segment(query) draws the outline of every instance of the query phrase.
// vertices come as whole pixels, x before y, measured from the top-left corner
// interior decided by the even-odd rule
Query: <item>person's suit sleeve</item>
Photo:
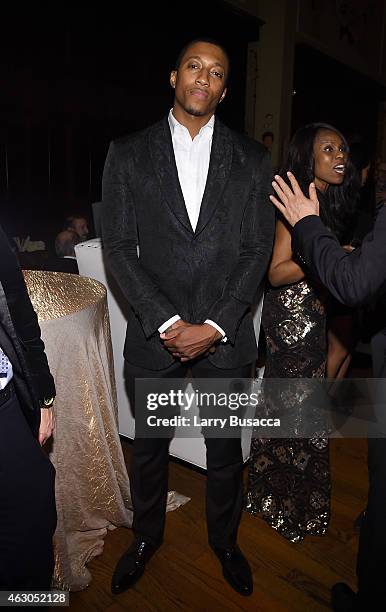
[[[20,343],[23,347],[28,367],[37,395],[39,399],[54,397],[56,393],[54,381],[50,371],[45,351],[45,346],[41,336],[41,332],[37,317],[30,300],[24,280],[21,277],[18,285],[16,297],[17,299],[17,306],[9,302],[9,307],[11,315],[18,337]]]
[[[140,265],[137,252],[137,226],[134,202],[134,198],[129,183],[129,171],[128,162],[116,149],[114,141],[110,146],[104,169],[102,187],[102,215],[101,213],[103,243],[109,266],[125,297],[141,323],[144,333],[147,338],[158,332],[158,328],[177,313],[177,309],[170,302],[157,285]]]
[[[292,248],[295,258],[317,276],[323,284],[339,301],[350,306],[361,304],[375,296],[386,279],[386,207],[384,205],[377,218],[373,231],[365,237],[361,246],[349,254],[343,251],[337,240],[324,226],[319,217],[312,215],[305,217],[295,225],[292,237]]]
[[[244,212],[240,234],[240,244],[238,261],[231,274],[220,299],[216,301],[207,314],[206,318],[215,321],[225,332],[230,343],[234,344],[239,323],[253,302],[257,290],[265,275],[267,266],[271,256],[274,233],[274,210],[268,196],[271,190],[272,169],[269,153],[263,152],[260,161],[256,159],[255,175],[252,182],[252,186]]]
[[[23,348],[29,372],[38,398],[42,399],[56,395],[54,380],[50,372],[38,319],[31,302],[20,266],[5,234],[0,227],[0,280],[3,286],[10,314],[18,341]]]

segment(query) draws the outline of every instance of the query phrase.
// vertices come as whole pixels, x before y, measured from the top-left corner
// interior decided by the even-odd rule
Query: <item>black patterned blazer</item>
[[[103,241],[109,267],[131,307],[127,328],[124,354],[127,361],[141,367],[158,370],[168,367],[174,360],[159,339],[158,328],[176,313],[190,323],[202,323],[208,318],[220,325],[226,333],[228,341],[219,345],[210,360],[218,368],[233,368],[252,362],[256,357],[257,351],[250,306],[266,271],[271,254],[274,230],[274,212],[268,196],[271,185],[271,168],[269,155],[261,144],[230,130],[216,118],[208,175],[196,231],[191,227],[178,177],[169,125],[166,118],[147,129],[111,143],[104,168],[102,216]]]

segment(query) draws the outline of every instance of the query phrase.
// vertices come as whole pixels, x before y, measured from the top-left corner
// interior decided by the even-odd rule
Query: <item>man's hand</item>
[[[52,408],[45,408],[41,410],[41,420],[39,430],[38,439],[41,446],[52,436],[54,428],[54,417]]]
[[[305,216],[314,215],[319,215],[319,203],[316,192],[316,188],[314,183],[310,183],[309,188],[309,199],[303,194],[296,179],[292,173],[286,172],[292,186],[292,190],[279,175],[275,175],[275,180],[272,184],[279,199],[271,195],[270,198],[273,203],[278,209],[289,223],[292,227]]]
[[[195,358],[201,355],[214,352],[214,344],[222,338],[221,334],[214,327],[207,323],[195,325],[179,320],[166,332],[160,335],[161,340],[163,340],[165,346],[172,354],[175,358],[179,358],[181,362],[185,362]],[[176,329],[174,326],[179,323]]]
[[[178,319],[178,320],[168,327],[163,334],[160,334],[161,337],[164,334],[166,334],[173,330],[177,329],[177,328],[187,324],[181,319]]]

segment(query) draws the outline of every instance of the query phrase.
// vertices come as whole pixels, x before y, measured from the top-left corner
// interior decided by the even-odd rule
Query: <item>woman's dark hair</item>
[[[354,216],[357,210],[360,188],[357,171],[348,157],[343,183],[339,185],[329,185],[325,193],[318,192],[318,197],[320,204],[320,216],[323,222],[337,237],[342,242],[350,239],[350,231],[355,221]],[[292,171],[304,193],[308,196],[309,184],[314,181],[314,142],[319,130],[331,130],[340,136],[348,152],[349,146],[345,138],[339,130],[327,123],[311,123],[297,130],[290,143],[286,160],[279,172],[280,176],[288,183],[287,171]]]
[[[362,143],[356,142],[350,145],[350,159],[356,169],[360,173],[364,169],[371,165],[371,158],[368,150]]]

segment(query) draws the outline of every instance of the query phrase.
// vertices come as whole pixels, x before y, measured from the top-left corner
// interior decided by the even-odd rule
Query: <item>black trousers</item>
[[[377,610],[382,608],[379,603],[386,601],[386,380],[385,376],[386,370],[386,362],[384,362],[382,371],[378,373],[379,378],[375,382],[374,411],[379,438],[368,438],[368,467],[369,481],[368,502],[364,519],[361,527],[360,536],[357,567],[358,583],[358,610],[370,609],[368,605],[373,604],[373,609]]]
[[[33,435],[26,421],[14,391],[9,399],[0,406],[0,590],[22,589],[29,590],[49,590],[54,567],[54,560],[52,540],[56,524],[56,515],[54,491],[55,469]]]
[[[359,610],[369,609],[369,605],[372,601],[375,607],[371,609],[383,609],[379,602],[385,602],[386,596],[386,438],[377,438],[368,440],[368,454],[369,484],[368,503],[364,520],[361,528],[357,563]],[[381,606],[376,608],[376,604]]]
[[[242,510],[243,489],[242,476],[243,461],[240,438],[206,438],[207,472],[206,513],[209,544],[223,549],[235,544]],[[145,439],[136,437],[134,441],[130,477],[132,500],[134,510],[133,529],[135,536],[158,546],[162,541],[164,531],[168,484],[169,439]],[[177,363],[165,370],[155,371],[136,367],[126,362],[125,371],[131,405],[135,406],[135,378],[184,378],[189,369],[195,378],[251,378],[251,364],[234,369],[220,369],[213,366],[205,357],[189,365]]]

